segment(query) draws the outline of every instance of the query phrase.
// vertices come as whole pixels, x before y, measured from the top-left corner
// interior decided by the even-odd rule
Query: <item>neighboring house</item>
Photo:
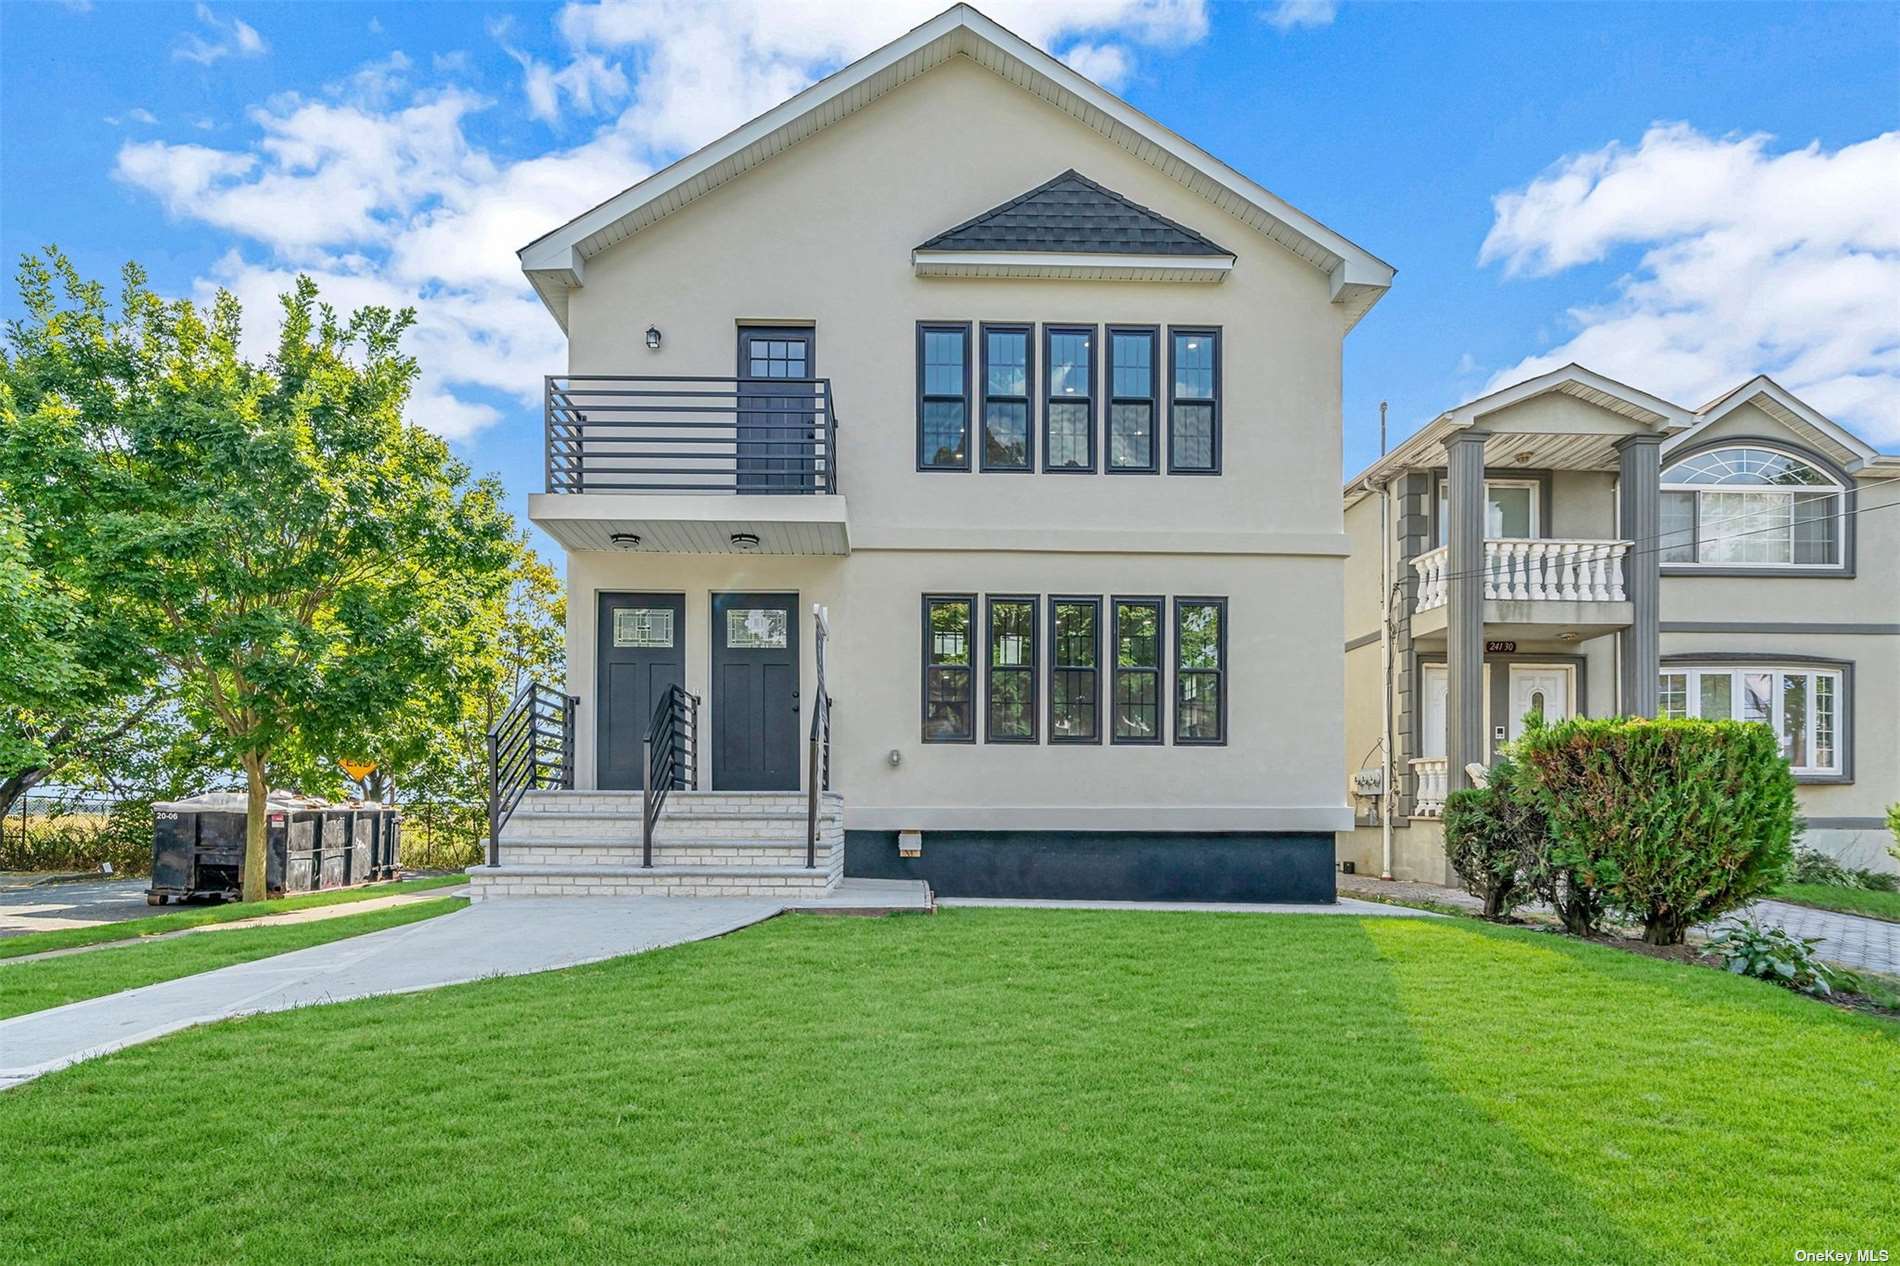
[[[1891,868],[1882,814],[1900,795],[1900,458],[1877,450],[1762,376],[1694,413],[1574,365],[1516,384],[1443,414],[1345,486],[1346,527],[1353,546],[1347,585],[1348,777],[1379,770],[1382,679],[1389,698],[1395,794],[1391,868],[1396,877],[1448,881],[1439,816],[1445,795],[1522,731],[1526,714],[1703,716],[1766,721],[1778,731],[1795,774],[1808,842],[1856,865]],[[1340,857],[1376,875],[1385,860],[1374,798],[1359,797],[1361,827],[1340,836]],[[1381,646],[1381,592],[1392,594],[1389,646]]]
[[[477,877],[487,891],[824,888],[839,874],[925,878],[943,894],[1332,899],[1335,833],[1352,822],[1341,785],[1344,539],[1339,502],[1341,340],[1392,282],[1391,267],[972,9],[960,5],[524,248],[522,266],[569,339],[569,374],[548,381],[547,492],[530,497],[529,516],[567,550],[569,703],[548,695],[540,738],[575,790],[527,795],[508,818],[521,783],[522,713],[499,736],[501,847]],[[650,868],[641,820],[663,788]]]

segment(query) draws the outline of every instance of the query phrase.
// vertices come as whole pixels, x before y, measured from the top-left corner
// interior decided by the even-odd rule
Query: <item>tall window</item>
[[[1030,426],[1033,373],[1032,327],[1024,325],[983,324],[982,335],[983,424],[981,466],[983,470],[1030,470],[1033,465],[1033,444]]]
[[[1221,459],[1219,330],[1170,328],[1170,422],[1168,467],[1171,473],[1218,473]]]
[[[1100,598],[1051,598],[1051,649],[1049,741],[1053,742],[1099,742],[1099,708]]]
[[[1162,712],[1162,632],[1164,621],[1162,599],[1113,599],[1113,661],[1111,742],[1118,744],[1158,744],[1163,741]]]
[[[969,470],[970,326],[965,324],[919,324],[918,329],[918,468]]]
[[[1225,742],[1225,598],[1176,598],[1175,605],[1176,690],[1175,707],[1175,740],[1177,744],[1219,744]]]
[[[1107,331],[1106,379],[1108,384],[1107,469],[1113,472],[1154,472],[1158,469],[1155,433],[1158,331],[1153,327],[1109,327]]]
[[[987,742],[1037,742],[1037,703],[1035,681],[1037,658],[1036,634],[1038,599],[1032,596],[1016,597],[992,597],[987,598],[986,685],[987,708],[986,737]]]
[[[1486,501],[1484,534],[1487,539],[1531,539],[1540,536],[1540,484],[1537,480],[1487,479],[1485,483]],[[1449,517],[1449,480],[1441,477],[1438,481],[1437,545],[1447,545]]]
[[[1659,676],[1659,712],[1661,716],[1760,722],[1769,725],[1779,737],[1783,754],[1796,774],[1838,774],[1843,769],[1840,726],[1843,674],[1836,670],[1742,666],[1671,668]]]
[[[974,595],[925,596],[923,618],[924,631],[923,738],[925,742],[975,742],[975,686],[972,659],[972,637],[975,603]]]
[[[1833,567],[1842,564],[1844,486],[1813,464],[1790,453],[1758,446],[1733,446],[1710,450],[1674,463],[1661,473],[1662,563],[1762,567]]]
[[[1094,471],[1095,392],[1094,363],[1095,326],[1045,326],[1044,331],[1045,360],[1044,471],[1058,472],[1090,472]]]

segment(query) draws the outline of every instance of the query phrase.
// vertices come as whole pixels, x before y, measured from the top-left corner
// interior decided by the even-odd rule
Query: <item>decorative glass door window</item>
[[[1818,467],[1791,454],[1759,447],[1737,446],[1706,451],[1672,465],[1662,472],[1661,523],[1664,563],[1730,566],[1833,567],[1842,562],[1844,488]]]
[[[674,646],[674,611],[669,608],[652,609],[644,608],[617,608],[613,614],[613,646],[619,648],[665,649]]]
[[[1659,676],[1659,715],[1668,718],[1697,717],[1708,720],[1736,720],[1767,724],[1777,733],[1783,754],[1796,774],[1836,774],[1842,770],[1839,737],[1841,674],[1835,670],[1744,668],[1691,668],[1666,670]]]
[[[788,643],[787,612],[780,608],[735,608],[726,609],[726,644],[729,649],[785,649]]]

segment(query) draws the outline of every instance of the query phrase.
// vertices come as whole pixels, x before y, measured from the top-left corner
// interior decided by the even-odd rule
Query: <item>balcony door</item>
[[[789,493],[817,491],[817,450],[815,433],[819,412],[815,373],[815,330],[810,327],[741,326],[738,343],[737,490],[742,493]]]

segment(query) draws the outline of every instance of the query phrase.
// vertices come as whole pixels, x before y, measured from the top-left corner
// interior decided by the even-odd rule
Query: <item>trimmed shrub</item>
[[[1890,832],[1894,837],[1895,843],[1889,847],[1889,853],[1896,861],[1900,861],[1900,801],[1889,807],[1887,815],[1887,824]]]
[[[1661,945],[1682,943],[1687,929],[1725,914],[1782,883],[1791,865],[1795,820],[1794,783],[1775,737],[1766,725],[1725,721],[1573,718],[1550,728],[1528,732],[1517,748],[1549,823],[1552,864],[1571,870],[1580,882],[1601,891],[1606,904],[1643,923],[1645,942]]]
[[[1827,854],[1805,847],[1796,847],[1791,878],[1794,883],[1876,891],[1900,891],[1900,875],[1846,866]]]
[[[1491,770],[1486,787],[1459,790],[1447,796],[1443,818],[1447,858],[1466,891],[1483,901],[1483,917],[1502,921],[1530,895],[1524,876],[1546,852],[1547,825],[1531,791],[1522,785],[1522,773],[1506,758]]]

